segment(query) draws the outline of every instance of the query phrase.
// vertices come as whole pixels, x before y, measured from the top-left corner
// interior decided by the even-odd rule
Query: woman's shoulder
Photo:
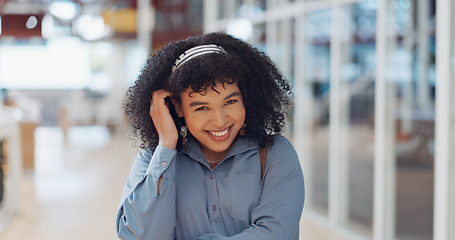
[[[273,136],[273,140],[270,145],[269,143],[268,150],[268,155],[270,155],[269,159],[273,161],[275,159],[291,158],[295,158],[298,159],[298,157],[294,147],[292,144],[285,136],[281,135],[275,135]]]
[[[269,148],[274,149],[288,149],[286,148],[294,149],[294,148],[291,142],[284,136],[280,134],[279,134],[272,136],[273,140],[270,145],[269,143]]]

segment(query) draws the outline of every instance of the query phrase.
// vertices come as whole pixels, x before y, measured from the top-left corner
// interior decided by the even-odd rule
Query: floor
[[[415,138],[419,143],[423,135],[417,135],[405,141],[397,141],[395,148],[396,167],[395,202],[395,232],[397,240],[425,240],[432,239],[433,233],[433,215],[434,171],[432,161],[425,159],[432,154],[426,148],[422,149],[413,143]],[[350,147],[348,151],[349,159],[347,163],[348,181],[348,203],[346,208],[349,220],[349,227],[356,229],[360,227],[366,236],[371,236],[373,221],[374,160],[374,133],[372,128],[364,125],[357,124],[349,128],[349,138],[344,138],[344,143]],[[329,142],[329,129],[326,127],[317,129],[311,137],[313,156],[311,172],[313,176],[313,209],[317,209],[326,214],[328,208],[329,190],[328,184],[329,180],[329,152],[327,151]]]
[[[133,159],[137,152],[126,134],[122,132],[111,134],[105,127],[71,127],[65,139],[59,127],[38,127],[35,132],[35,169],[24,173],[22,189],[23,193],[22,210],[12,221],[3,233],[0,233],[0,239],[11,240],[62,240],[81,240],[117,239],[115,231],[115,217],[124,182],[128,174]],[[303,218],[301,224],[301,239],[336,240],[346,240],[335,238],[317,224],[308,221]]]
[[[79,127],[70,129],[66,142],[59,128],[49,127],[39,127],[35,133],[36,152],[35,167],[34,172],[26,172],[23,181],[23,209],[7,230],[0,235],[0,239],[16,240],[61,239],[116,239],[115,230],[115,216],[123,185],[135,153],[126,135],[120,134],[111,136],[106,128],[98,127]]]

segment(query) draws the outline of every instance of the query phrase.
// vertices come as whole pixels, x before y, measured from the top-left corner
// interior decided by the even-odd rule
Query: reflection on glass
[[[303,65],[305,88],[313,90],[307,99],[309,108],[305,110],[305,114],[309,115],[308,119],[312,119],[311,129],[308,132],[310,141],[307,150],[312,151],[309,155],[312,163],[312,169],[307,170],[312,173],[313,178],[312,180],[313,186],[309,186],[312,190],[313,195],[309,197],[309,207],[324,214],[327,214],[328,206],[328,180],[329,136],[329,92],[330,86],[329,82],[330,76],[330,58],[331,54],[330,49],[331,9],[325,9],[310,13],[305,16],[304,35],[305,39],[304,46],[305,47]]]
[[[218,2],[217,3],[218,9],[217,8],[218,14],[217,12],[218,19],[239,18],[257,19],[261,17],[265,8],[266,0],[254,0],[250,1],[238,0],[214,0]]]
[[[265,51],[266,47],[265,48],[266,38],[266,25],[264,24],[253,25],[253,33],[250,39],[250,43],[261,51]]]
[[[374,104],[375,94],[374,85],[375,51],[376,45],[375,40],[376,10],[362,3],[342,7],[340,16],[341,28],[339,32],[341,41],[340,68],[340,75],[341,85],[340,89],[341,125],[341,140],[342,157],[346,158],[348,176],[348,226],[355,228],[360,227],[371,232],[373,216],[373,183],[374,161]]]
[[[291,86],[295,86],[293,73],[294,59],[293,55],[295,47],[294,40],[292,32],[295,23],[294,18],[290,20],[285,20],[278,22],[277,51],[276,60],[278,68],[282,73],[285,78],[289,81]],[[293,111],[290,111],[287,119],[286,128],[284,134],[291,141],[293,141]]]
[[[253,35],[253,23],[255,20],[259,20],[263,17],[265,0],[255,1],[243,1],[238,0],[234,1],[221,1],[219,5],[219,18],[230,18],[227,23],[226,32],[229,34],[248,42],[254,42]],[[229,11],[229,8],[232,8],[232,11]]]
[[[435,1],[429,0],[422,1],[390,1],[387,29],[391,30],[391,38],[389,39],[387,56],[390,66],[387,71],[386,76],[390,86],[389,94],[394,100],[394,106],[389,109],[395,115],[395,154],[397,166],[396,184],[396,229],[397,239],[432,239],[433,231],[433,223],[434,145],[434,112],[435,108],[434,73],[435,57],[434,53],[435,45]]]
[[[220,0],[215,0],[213,1],[217,1],[217,19],[220,20],[226,18],[225,14],[224,13],[224,8],[225,10],[224,3],[226,1]]]

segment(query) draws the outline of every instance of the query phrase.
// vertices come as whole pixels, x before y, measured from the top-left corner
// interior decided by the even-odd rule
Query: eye
[[[209,109],[208,108],[204,106],[201,107],[197,108],[196,107],[195,111],[201,111]]]
[[[239,100],[232,99],[230,101],[229,99],[226,103],[226,105],[230,105],[235,103]]]

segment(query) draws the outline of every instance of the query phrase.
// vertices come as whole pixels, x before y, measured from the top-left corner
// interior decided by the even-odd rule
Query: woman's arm
[[[123,192],[122,200],[117,217],[117,230],[118,236],[122,239],[174,239],[175,215],[176,208],[175,205],[175,165],[173,160],[176,156],[176,146],[178,138],[177,130],[166,103],[166,98],[172,97],[169,92],[161,89],[153,92],[150,104],[150,110],[149,114],[159,136],[159,144],[153,153],[149,150],[142,151],[135,160]]]
[[[175,195],[175,168],[173,163],[176,156],[176,150],[172,150],[162,146],[158,146],[152,155],[151,150],[145,150],[140,153],[135,160],[123,192],[121,204],[117,216],[117,234],[122,239],[146,239],[150,240],[155,239],[174,239],[175,217]],[[158,192],[158,186],[161,176],[163,181]]]
[[[226,237],[214,234],[207,234],[196,239],[200,240],[242,239],[249,240],[259,240],[276,239],[291,240],[298,239],[299,231],[299,224],[304,202],[304,183],[302,170],[296,152],[290,143],[283,138],[281,139],[276,139],[275,144],[269,147],[266,170],[263,181],[263,190],[259,204],[253,211],[251,216],[252,222],[251,226],[238,234],[231,237]]]

